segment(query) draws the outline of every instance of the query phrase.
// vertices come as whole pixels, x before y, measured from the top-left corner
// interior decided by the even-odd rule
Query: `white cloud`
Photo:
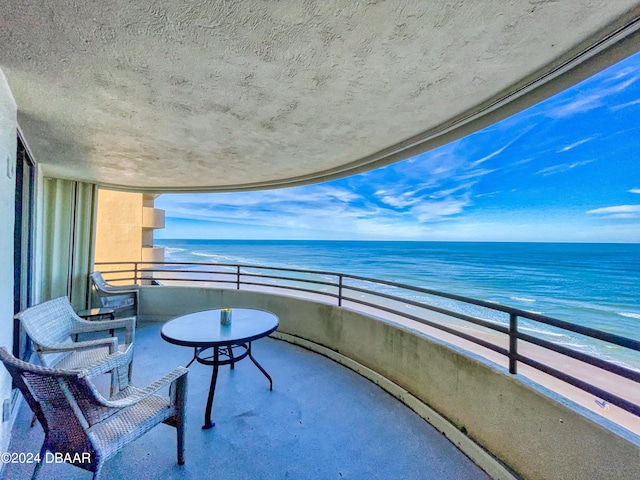
[[[546,111],[546,115],[552,118],[562,118],[589,111],[604,105],[604,101],[606,97],[623,91],[638,80],[640,77],[636,75],[623,81],[607,87],[595,87],[587,93],[573,97],[571,101],[567,101],[557,106],[553,106]],[[616,80],[625,77],[619,76]]]
[[[509,166],[514,167],[526,164],[531,162],[535,159],[533,158],[524,158],[526,159],[519,160],[515,162],[514,162]]]
[[[549,110],[548,115],[553,118],[562,118],[585,112],[602,106],[604,94],[594,94],[586,96],[580,97]]]
[[[593,140],[594,137],[588,137],[590,138],[583,139],[575,142],[571,144],[567,145],[556,152],[560,153],[568,151],[578,146]]]
[[[640,218],[640,205],[620,205],[618,206],[605,207],[587,211],[586,213],[589,214],[602,216],[608,218]]]
[[[462,191],[465,192],[472,188],[476,182],[472,182],[464,184],[457,185],[447,189],[436,191],[429,195],[429,198],[435,199],[449,197],[455,193]]]
[[[403,194],[399,196],[388,195],[384,195],[379,197],[380,201],[392,207],[400,209],[405,208],[414,204],[420,200],[413,198],[409,198]]]
[[[451,216],[461,213],[465,207],[471,205],[468,195],[461,198],[449,198],[438,201],[426,201],[418,204],[411,208],[411,212],[417,219],[421,223],[436,221]]]
[[[491,153],[473,162],[469,166],[469,168],[473,168],[493,158],[502,153],[510,146],[522,137],[536,126],[535,124],[530,126],[523,131],[510,141],[503,146],[499,148]]]
[[[456,180],[461,181],[472,179],[480,177],[496,172],[499,169],[477,169],[475,170],[471,170],[465,173],[460,174],[455,177]]]
[[[640,188],[633,188],[635,189],[631,189],[628,191],[629,193],[640,194]]]
[[[616,111],[621,109],[640,104],[640,99],[636,100],[634,100],[623,104],[615,105],[609,108],[613,111]]]
[[[476,198],[489,197],[493,197],[503,192],[504,191],[492,191],[494,192],[490,192],[481,194],[476,194],[475,196]]]
[[[581,166],[586,165],[595,161],[596,160],[586,160],[577,162],[560,164],[544,168],[536,172],[536,175],[540,174],[546,176],[560,173],[565,172],[577,167]]]

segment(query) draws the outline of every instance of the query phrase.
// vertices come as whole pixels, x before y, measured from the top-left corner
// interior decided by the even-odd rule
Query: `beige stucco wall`
[[[141,257],[143,206],[143,194],[113,191],[101,189],[98,194],[98,210],[96,230],[95,261],[100,262],[104,261],[115,262],[140,261]]]
[[[141,311],[145,320],[164,321],[185,313],[224,306],[252,307],[272,311],[280,317],[279,332],[308,340],[350,359],[390,380],[402,390],[445,417],[458,428],[464,428],[468,436],[501,460],[525,479],[600,479],[604,480],[640,478],[640,440],[606,420],[598,419],[573,404],[545,391],[524,379],[510,375],[504,369],[479,358],[470,356],[411,329],[391,324],[364,314],[335,306],[301,299],[256,292],[189,287],[143,287],[141,293]]]
[[[155,229],[164,228],[164,211],[153,207],[155,195],[124,192],[101,189],[98,195],[98,203],[95,248],[95,262],[134,262],[147,261],[160,262],[164,261],[164,248],[153,248],[153,233]],[[131,265],[109,266],[108,270],[124,270],[131,269]]]
[[[14,240],[13,236],[14,226],[15,169],[17,144],[17,110],[15,102],[2,71],[0,69],[0,346],[4,346],[11,351],[13,340],[12,336],[13,328],[13,264]],[[9,422],[3,422],[1,408],[6,400],[11,398],[11,382],[10,377],[4,368],[0,367],[0,452],[6,451],[9,442],[10,426]]]

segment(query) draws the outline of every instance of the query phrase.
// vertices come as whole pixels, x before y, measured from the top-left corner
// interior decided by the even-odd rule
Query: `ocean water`
[[[502,243],[442,242],[318,241],[200,240],[163,240],[155,242],[160,246],[166,246],[166,261],[189,261],[273,266],[346,273],[407,284],[519,308],[631,338],[640,340],[640,244]],[[522,326],[572,347],[636,368],[640,368],[640,354],[617,347],[604,345],[577,335],[566,335],[552,328],[523,322]],[[505,322],[504,317],[496,313],[496,317],[487,319]],[[467,313],[475,314],[470,305]]]

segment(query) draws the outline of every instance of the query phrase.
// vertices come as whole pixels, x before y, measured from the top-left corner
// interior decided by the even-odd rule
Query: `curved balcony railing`
[[[526,365],[591,394],[640,418],[640,341],[520,309],[494,303],[395,282],[333,272],[253,265],[182,262],[147,263],[135,262],[104,262],[95,264],[110,281],[164,284],[196,283],[209,286],[240,289],[250,288],[292,292],[320,297],[339,306],[356,305],[381,311],[446,333],[480,346],[504,357],[510,374],[518,374],[518,364]],[[587,338],[594,349],[605,352],[609,349],[621,349],[638,363],[626,365],[622,362],[576,349],[553,338]],[[595,367],[615,376],[613,383],[620,386],[614,394],[609,388],[592,384],[590,378],[574,374],[575,361]],[[435,319],[428,312],[443,314]]]

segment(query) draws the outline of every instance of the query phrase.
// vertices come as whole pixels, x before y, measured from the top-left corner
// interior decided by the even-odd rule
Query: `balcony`
[[[568,351],[560,345],[538,339],[518,328],[518,318],[540,321],[570,330],[576,326],[528,312],[458,297],[454,301],[504,311],[506,326],[417,301],[416,294],[436,296],[440,293],[376,280],[328,272],[313,272],[261,266],[185,264],[158,264],[151,269],[155,279],[163,285],[141,287],[142,321],[159,323],[190,312],[230,305],[270,310],[281,318],[277,337],[325,355],[373,381],[425,419],[495,478],[511,478],[510,468],[525,478],[599,478],[635,478],[639,468],[634,459],[640,450],[640,391],[637,371]],[[638,353],[638,342],[597,332],[598,337]],[[124,280],[139,279],[150,273],[137,264],[129,271],[113,273]],[[599,411],[594,399],[606,399],[610,404],[606,412]],[[386,294],[376,290],[375,285],[386,287]],[[577,327],[581,334],[594,333]],[[545,442],[539,442],[543,431]]]
[[[211,430],[201,430],[201,425],[211,372],[210,367],[194,364],[189,371],[186,464],[180,468],[175,461],[175,430],[164,425],[159,426],[129,446],[104,466],[103,478],[178,479],[207,478],[243,479],[309,479],[346,478],[389,479],[426,478],[487,479],[487,475],[442,435],[416,414],[371,382],[324,357],[289,343],[269,338],[253,342],[254,354],[273,377],[275,387],[270,391],[266,380],[250,361],[239,362],[234,370],[220,368],[213,413],[217,425]],[[160,323],[144,322],[137,328],[133,383],[146,385],[177,365],[186,365],[193,352],[188,348],[169,345],[160,338]],[[10,452],[38,452],[43,438],[41,427],[29,428],[31,413],[24,404],[14,425]],[[42,467],[41,478],[54,478],[58,480],[91,478],[89,473],[69,465],[46,464]],[[34,466],[13,464],[5,467],[3,479],[28,479]]]
[[[142,222],[142,228],[157,229],[161,229],[165,228],[165,210],[149,207],[143,207]]]

